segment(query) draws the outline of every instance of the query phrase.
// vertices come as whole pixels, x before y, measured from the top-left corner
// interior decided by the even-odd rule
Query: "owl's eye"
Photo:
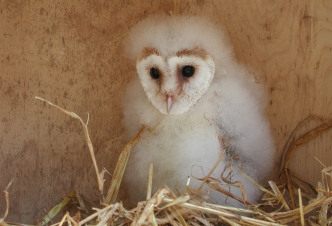
[[[194,75],[195,72],[195,68],[193,66],[187,65],[183,67],[182,70],[182,76],[186,78],[188,78]]]
[[[154,79],[159,79],[160,78],[160,74],[158,69],[154,68],[150,68],[150,76]]]

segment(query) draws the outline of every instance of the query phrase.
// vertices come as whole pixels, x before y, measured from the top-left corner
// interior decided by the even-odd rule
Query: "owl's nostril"
[[[169,113],[174,103],[174,96],[172,95],[166,94],[166,105],[167,113]]]

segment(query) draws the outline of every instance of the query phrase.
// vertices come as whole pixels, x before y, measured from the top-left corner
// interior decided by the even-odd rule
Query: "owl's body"
[[[199,17],[180,17],[154,16],[144,20],[133,29],[128,41],[128,51],[132,59],[136,59],[136,67],[139,76],[128,85],[124,101],[124,122],[128,139],[134,136],[142,125],[146,126],[149,131],[145,132],[132,151],[127,167],[124,179],[128,189],[130,201],[136,202],[145,199],[148,179],[148,171],[150,163],[154,164],[153,187],[154,191],[163,185],[167,185],[174,191],[184,191],[188,176],[203,177],[210,171],[223,149],[227,150],[225,157],[214,172],[213,177],[219,178],[225,166],[229,164],[230,158],[234,158],[232,181],[241,181],[244,185],[250,201],[255,201],[260,192],[238,172],[240,167],[254,179],[259,181],[263,179],[270,173],[273,160],[274,148],[267,121],[264,116],[264,106],[261,87],[255,82],[246,69],[237,63],[233,58],[232,50],[222,33],[208,21]],[[224,203],[226,198],[220,194],[214,201]],[[231,188],[231,192],[241,197],[240,190]],[[236,201],[228,199],[227,204],[236,205]]]

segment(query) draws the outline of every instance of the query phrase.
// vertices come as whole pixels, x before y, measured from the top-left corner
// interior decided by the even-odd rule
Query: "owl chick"
[[[233,51],[225,35],[215,24],[204,18],[192,16],[171,16],[159,15],[148,17],[136,25],[131,31],[126,44],[129,57],[136,62],[136,66],[138,77],[128,84],[123,102],[124,110],[124,117],[123,121],[128,139],[132,138],[139,130],[142,125],[148,128],[132,151],[127,166],[124,179],[128,191],[129,199],[134,202],[145,200],[147,188],[149,166],[151,162],[154,166],[153,183],[154,191],[164,185],[168,186],[174,191],[184,192],[188,176],[203,177],[210,171],[222,151],[226,150],[225,156],[212,175],[215,178],[227,177],[222,173],[232,160],[232,174],[226,178],[232,182],[239,181],[243,184],[250,202],[255,202],[260,195],[260,191],[239,172],[240,168],[256,181],[260,182],[270,174],[273,163],[274,147],[267,120],[264,115],[264,95],[261,88],[254,80],[250,73],[234,59]],[[228,199],[222,194],[217,194],[212,201],[221,204],[225,203],[235,206],[241,206],[236,200]],[[241,191],[235,187],[225,185],[225,189],[242,198]]]

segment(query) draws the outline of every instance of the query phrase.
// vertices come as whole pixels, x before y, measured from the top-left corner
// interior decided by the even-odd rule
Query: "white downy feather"
[[[227,148],[227,154],[240,157],[234,163],[232,181],[241,181],[246,190],[249,201],[256,202],[261,192],[238,172],[240,167],[255,180],[260,182],[270,175],[273,164],[273,159],[275,150],[267,119],[264,115],[265,102],[263,88],[255,82],[246,69],[235,60],[230,46],[224,34],[214,24],[203,18],[186,16],[181,17],[153,16],[147,18],[134,27],[127,42],[127,52],[132,59],[137,60],[145,47],[157,49],[160,56],[151,55],[150,61],[162,71],[163,80],[154,81],[148,73],[150,63],[146,63],[144,59],[137,62],[138,77],[128,84],[123,102],[124,108],[124,117],[123,121],[127,134],[128,140],[134,136],[142,125],[154,130],[150,132],[145,132],[132,151],[126,170],[124,179],[131,201],[135,202],[144,200],[146,196],[149,164],[154,163],[153,191],[164,185],[183,193],[188,176],[193,175],[199,177],[205,176],[213,166],[223,148]],[[181,94],[176,93],[175,102],[169,114],[166,113],[165,95],[168,91],[166,86],[168,80],[175,79],[177,63],[181,66],[194,62],[197,73],[183,84],[188,88],[182,88]],[[193,56],[183,64],[183,57],[179,57],[175,54],[183,49],[192,50],[198,48],[204,50],[208,58]],[[222,194],[213,195],[213,201],[221,204],[226,203],[235,206],[242,206],[236,201],[227,198]],[[230,162],[226,155],[212,176],[218,179],[225,166]],[[202,93],[198,99],[193,97],[194,101],[180,101],[181,98],[186,98],[198,92]],[[207,86],[194,84],[201,84],[195,76],[204,76],[208,79]],[[218,136],[226,138],[227,142],[220,147]],[[232,193],[241,197],[240,189],[230,188]],[[174,91],[178,88],[173,81]],[[211,70],[211,59],[214,62]],[[142,84],[146,86],[143,90]],[[230,190],[226,185],[225,189]]]

